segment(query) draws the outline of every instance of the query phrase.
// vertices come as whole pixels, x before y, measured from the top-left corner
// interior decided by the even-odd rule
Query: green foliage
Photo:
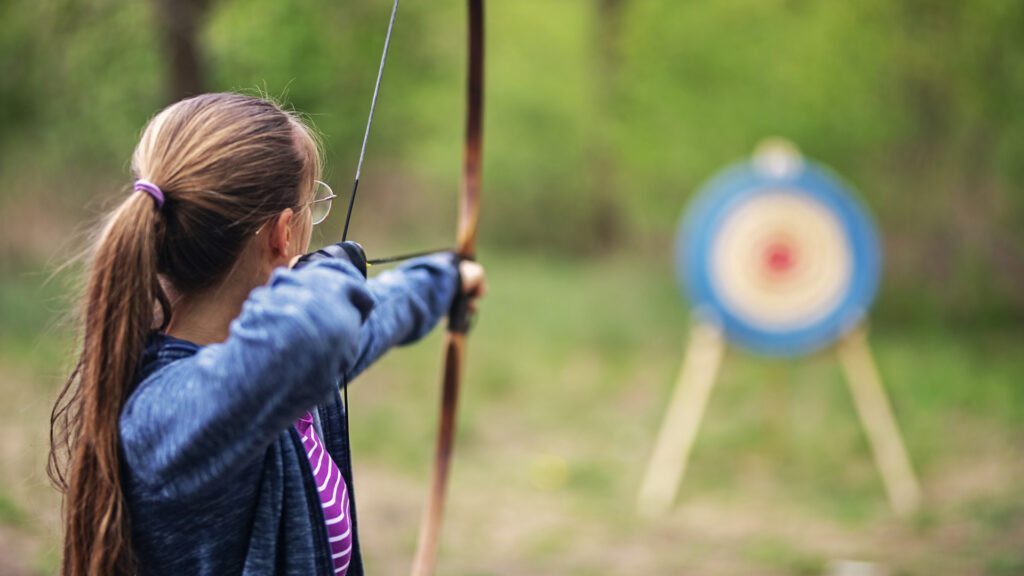
[[[61,290],[63,278],[46,281],[47,275],[41,272],[23,272],[18,268],[12,269],[3,265],[0,269],[0,363],[32,370],[41,375],[60,378],[60,372],[70,364],[67,356],[70,350],[68,338],[71,331],[70,312],[70,299]]]
[[[1024,162],[1024,4],[1015,0],[822,2],[806,0],[607,2],[521,0],[488,3],[484,240],[496,245],[536,247],[572,255],[628,250],[641,258],[665,258],[679,214],[695,190],[722,165],[747,155],[758,140],[771,134],[791,138],[810,156],[833,166],[859,189],[875,213],[886,239],[889,266],[880,313],[894,322],[928,322],[935,319],[1017,324],[1024,315]],[[168,66],[153,2],[8,0],[0,8],[0,203],[16,205],[21,182],[31,181],[80,206],[94,190],[67,191],[67,182],[83,174],[109,181],[127,181],[127,161],[140,127],[164,102]],[[356,2],[253,0],[213,0],[199,36],[208,89],[259,92],[282,100],[308,116],[326,136],[330,180],[343,190],[352,176],[392,3],[382,0]],[[460,167],[464,88],[464,8],[458,3],[406,2],[400,8],[368,153],[356,223],[374,221],[359,234],[394,238],[400,247],[447,237]]]

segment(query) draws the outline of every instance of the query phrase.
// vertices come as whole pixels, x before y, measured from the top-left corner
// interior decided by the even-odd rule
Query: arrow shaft
[[[370,111],[367,122],[356,171],[352,192],[349,200],[343,232],[342,241],[346,240],[359,183],[367,145],[380,87],[398,6],[399,0],[395,0],[389,21],[388,28],[371,103]]]
[[[402,261],[424,256],[449,252],[453,252],[451,248],[443,248],[439,249],[422,251],[400,255],[367,260],[367,264],[372,266]]]

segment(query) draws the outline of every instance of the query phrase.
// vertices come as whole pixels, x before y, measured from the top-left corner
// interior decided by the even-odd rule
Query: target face
[[[754,351],[778,355],[804,354],[827,345],[858,323],[872,301],[878,284],[880,261],[877,238],[870,219],[839,181],[821,169],[802,161],[792,170],[782,173],[765,171],[750,163],[731,167],[704,187],[684,216],[677,241],[677,268],[686,294],[697,311],[721,326],[730,340]]]

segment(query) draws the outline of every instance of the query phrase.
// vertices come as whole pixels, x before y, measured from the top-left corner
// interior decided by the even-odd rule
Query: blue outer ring
[[[827,169],[804,160],[800,171],[782,178],[756,172],[750,163],[735,164],[721,171],[701,189],[684,214],[676,238],[676,269],[679,282],[697,314],[718,325],[732,342],[753,351],[774,356],[794,356],[811,353],[832,343],[859,322],[875,297],[880,279],[881,267],[880,245],[873,221],[852,193]],[[781,187],[797,191],[818,202],[833,214],[841,224],[852,251],[852,275],[850,284],[837,305],[817,321],[795,329],[770,330],[752,325],[730,311],[711,284],[711,245],[720,227],[733,209],[755,196],[777,190]]]

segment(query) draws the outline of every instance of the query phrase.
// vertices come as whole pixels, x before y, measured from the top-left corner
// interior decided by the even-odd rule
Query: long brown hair
[[[133,173],[159,186],[166,199],[160,210],[146,192],[134,191],[108,216],[94,244],[79,315],[81,350],[77,364],[58,397],[51,416],[51,447],[47,472],[64,497],[64,542],[62,572],[65,576],[127,575],[135,572],[130,542],[129,512],[121,489],[118,424],[120,413],[135,386],[147,335],[166,326],[172,312],[163,285],[177,293],[191,294],[216,286],[228,273],[257,229],[287,208],[299,207],[321,171],[315,136],[303,123],[266,100],[234,94],[207,94],[184,100],[161,111],[147,126],[133,155]]]

